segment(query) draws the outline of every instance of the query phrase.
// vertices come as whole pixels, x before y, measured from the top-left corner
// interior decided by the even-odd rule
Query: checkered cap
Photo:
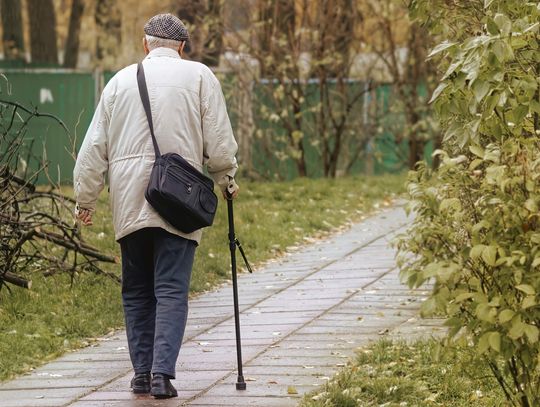
[[[144,28],[144,32],[148,35],[161,38],[189,42],[189,34],[187,29],[181,20],[177,17],[169,13],[165,14],[159,14],[149,19]]]

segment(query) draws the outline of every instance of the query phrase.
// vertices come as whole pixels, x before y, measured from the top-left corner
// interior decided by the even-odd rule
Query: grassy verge
[[[306,395],[301,403],[301,407],[341,407],[372,406],[386,407],[419,406],[490,407],[506,405],[504,397],[495,380],[489,376],[489,367],[483,363],[471,363],[465,349],[438,351],[438,343],[434,340],[416,343],[411,345],[401,342],[394,343],[383,340],[365,349],[359,351],[355,360],[326,385],[319,393]]]
[[[32,275],[33,283],[32,291],[14,288],[11,293],[4,289],[0,291],[0,380],[5,380],[34,366],[57,356],[66,350],[85,345],[93,337],[102,335],[122,325],[123,320],[119,285],[106,277],[86,274],[76,276],[72,287],[69,276],[59,274],[48,277]],[[289,247],[307,242],[306,238],[315,238],[353,220],[358,220],[381,205],[387,205],[390,198],[404,189],[404,176],[358,177],[334,180],[299,180],[283,183],[243,183],[240,197],[235,203],[235,211],[237,235],[240,239],[252,264],[257,264],[281,254]],[[193,293],[204,291],[227,279],[230,273],[227,234],[226,205],[221,201],[214,226],[204,232],[202,243],[197,251],[191,287]],[[106,193],[100,199],[93,227],[83,230],[86,240],[108,254],[120,255],[114,237]],[[120,264],[105,266],[108,271],[120,273]]]

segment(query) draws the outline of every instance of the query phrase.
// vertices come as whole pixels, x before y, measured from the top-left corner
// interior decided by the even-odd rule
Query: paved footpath
[[[408,222],[402,208],[390,208],[325,241],[321,241],[269,264],[252,274],[242,274],[239,279],[244,365],[247,391],[236,391],[236,358],[231,286],[225,286],[191,300],[188,326],[178,362],[175,385],[179,390],[179,398],[159,401],[145,395],[137,397],[127,390],[132,376],[124,332],[119,332],[101,340],[99,344],[64,356],[12,381],[0,384],[0,407],[70,406],[77,407],[115,406],[274,406],[278,407],[295,406],[303,394],[323,385],[353,355],[356,348],[386,336],[404,336],[408,338],[431,335],[441,329],[438,321],[425,321],[418,318],[418,308],[426,292],[410,290],[399,283],[393,251],[388,243]]]

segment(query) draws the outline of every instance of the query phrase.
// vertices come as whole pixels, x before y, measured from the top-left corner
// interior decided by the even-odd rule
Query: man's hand
[[[230,183],[228,185],[225,190],[221,191],[223,192],[223,197],[226,199],[235,199],[238,195],[239,191],[239,187],[234,180],[235,179],[231,179]]]
[[[92,219],[92,211],[88,209],[85,209],[79,208],[77,215],[77,219],[81,220],[82,224],[86,226],[90,226],[93,224]]]

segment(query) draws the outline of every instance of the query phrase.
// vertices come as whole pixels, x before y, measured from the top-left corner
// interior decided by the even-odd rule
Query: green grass
[[[479,362],[471,363],[467,350],[462,348],[440,350],[439,344],[434,340],[424,341],[413,344],[383,340],[367,348],[359,350],[355,359],[335,377],[319,392],[305,395],[300,407],[333,407],[380,406],[388,407],[409,406],[423,406],[486,407],[505,406],[505,399],[494,378],[489,375],[490,371],[486,363]]]
[[[32,291],[13,287],[11,293],[4,289],[0,290],[0,380],[6,380],[62,353],[66,350],[83,346],[90,340],[122,326],[123,318],[119,285],[105,276],[86,274],[77,275],[71,288],[70,276],[58,274],[46,278],[28,270],[33,282]],[[322,179],[314,180],[305,179],[282,183],[242,183],[240,197],[235,202],[236,231],[251,263],[255,265],[280,255],[289,247],[306,243],[306,237],[315,238],[330,232],[352,220],[361,219],[377,207],[389,204],[389,199],[404,190],[405,176],[359,177],[331,180]],[[191,286],[192,294],[202,292],[229,278],[230,270],[227,231],[226,203],[221,200],[213,228],[204,231],[202,242],[197,251]],[[86,240],[106,253],[119,256],[119,248],[114,238],[107,194],[103,193],[100,198],[93,226],[82,231]],[[120,273],[120,264],[104,266],[108,272]]]

